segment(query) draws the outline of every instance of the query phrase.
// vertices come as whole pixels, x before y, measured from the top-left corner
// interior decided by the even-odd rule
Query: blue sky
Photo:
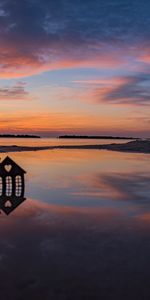
[[[1,104],[0,127],[2,132],[14,132],[39,133],[43,135],[58,135],[62,133],[135,135],[145,137],[149,136],[149,130],[150,120],[149,116],[150,108],[149,89],[150,83],[150,20],[149,16],[150,2],[146,1],[105,0],[84,1],[42,0],[2,0],[0,4],[0,100]]]

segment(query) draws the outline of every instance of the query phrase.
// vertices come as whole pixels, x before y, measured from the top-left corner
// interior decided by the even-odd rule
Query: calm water
[[[27,138],[0,138],[0,146],[2,145],[6,145],[31,146],[47,146],[52,145],[50,146],[61,145],[82,145],[101,144],[120,143],[125,143],[129,141],[129,140],[102,139],[68,139],[50,138]]]
[[[9,155],[27,171],[26,178],[26,196],[27,200],[10,215],[6,216],[2,213],[0,217],[0,274],[1,278],[0,285],[1,300],[9,299],[22,300],[27,299],[60,300],[138,299],[149,299],[150,295],[149,279],[150,275],[150,262],[149,258],[150,244],[150,155],[138,154],[131,154],[115,152],[92,150],[53,150],[49,151],[18,153],[13,153]],[[1,158],[6,157],[2,153]]]

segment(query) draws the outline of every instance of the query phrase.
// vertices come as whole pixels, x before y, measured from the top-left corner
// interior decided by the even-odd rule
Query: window
[[[2,196],[3,190],[3,184],[2,177],[0,177],[0,196]]]
[[[11,196],[12,194],[12,180],[11,176],[7,176],[6,179],[6,196]]]
[[[19,197],[21,196],[22,192],[22,180],[21,176],[17,175],[15,179],[16,188],[15,191],[15,195]]]

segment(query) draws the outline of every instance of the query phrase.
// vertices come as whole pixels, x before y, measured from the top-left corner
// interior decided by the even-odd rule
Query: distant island
[[[60,139],[124,139],[131,140],[133,139],[136,140],[141,138],[128,137],[124,137],[112,136],[95,136],[91,135],[93,136],[85,135],[62,135],[57,137]]]
[[[0,134],[0,138],[42,138],[40,136],[36,135],[28,135],[26,134],[24,135],[20,134],[22,135],[14,134]]]

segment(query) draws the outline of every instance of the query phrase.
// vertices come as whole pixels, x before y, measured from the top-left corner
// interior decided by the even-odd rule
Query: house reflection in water
[[[10,158],[7,156],[0,164],[0,209],[4,211],[7,215],[10,213],[19,205],[25,200],[24,195],[25,184],[24,180],[24,176],[26,172],[17,164]]]

